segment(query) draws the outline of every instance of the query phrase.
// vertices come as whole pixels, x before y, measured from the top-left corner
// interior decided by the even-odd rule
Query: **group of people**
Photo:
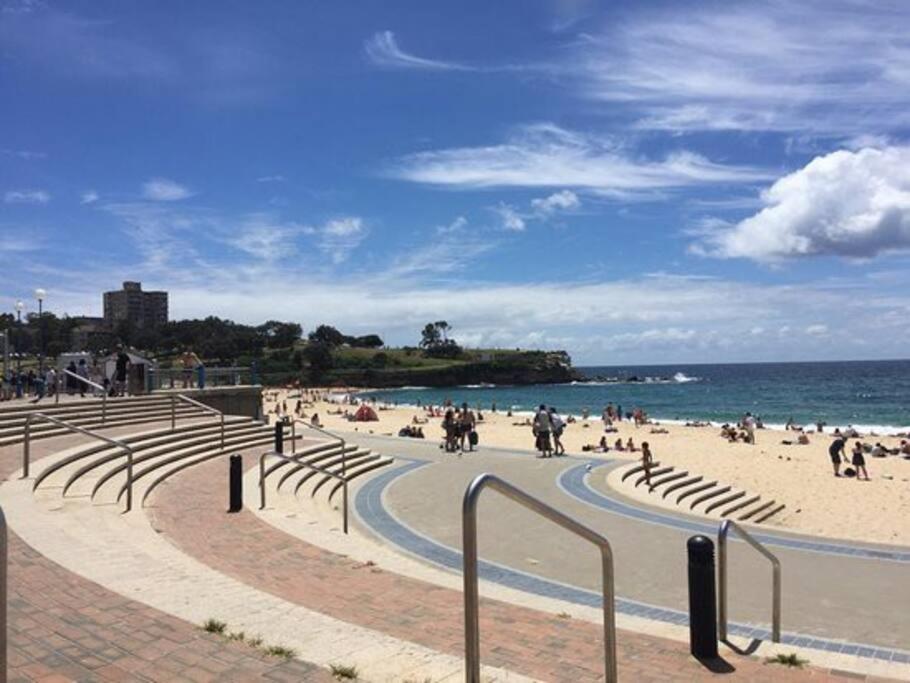
[[[446,452],[465,452],[465,445],[469,451],[473,451],[479,440],[476,428],[477,418],[466,402],[456,409],[448,406],[443,417],[442,426],[444,433],[444,441],[443,446]]]
[[[554,456],[565,456],[565,449],[562,443],[561,438],[566,426],[565,422],[558,413],[555,407],[541,404],[532,422],[532,433],[535,438],[535,448],[540,453],[540,457],[546,458]]]

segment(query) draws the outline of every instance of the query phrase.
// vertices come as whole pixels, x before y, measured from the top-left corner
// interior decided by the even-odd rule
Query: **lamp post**
[[[23,300],[17,300],[15,307],[17,314],[17,325],[16,344],[15,346],[17,354],[17,378],[21,371],[21,356],[22,328],[21,317],[22,311],[25,307]]]
[[[40,337],[39,354],[39,373],[43,376],[44,364],[45,332],[44,333],[43,314],[43,301],[47,294],[46,290],[39,288],[34,291],[34,295],[38,302],[39,330]]]

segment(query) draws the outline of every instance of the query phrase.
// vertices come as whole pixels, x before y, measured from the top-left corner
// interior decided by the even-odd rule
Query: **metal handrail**
[[[470,483],[464,494],[462,515],[463,521],[463,563],[465,618],[465,658],[467,683],[480,683],[480,664],[477,523],[476,509],[480,495],[485,488],[492,488],[505,496],[596,545],[601,551],[602,569],[604,628],[605,683],[617,683],[617,673],[615,623],[613,558],[610,543],[606,538],[570,517],[492,474],[486,473],[478,476]]]
[[[107,392],[103,386],[93,381],[83,377],[67,369],[63,369],[61,372],[101,391],[102,401],[102,410],[101,423],[105,425],[106,419],[106,410]],[[59,404],[60,389],[59,382],[55,392],[55,405]]]
[[[8,528],[4,512],[0,507],[0,683],[7,683],[7,622],[8,590],[7,586],[8,578]]]
[[[31,422],[36,419],[42,419],[58,425],[77,433],[92,437],[124,450],[127,456],[127,492],[125,513],[132,509],[132,493],[134,449],[124,442],[104,436],[93,431],[77,426],[55,417],[39,412],[28,414],[25,424],[25,432],[23,446],[23,472],[22,479],[28,478],[30,466],[30,442]]]
[[[7,583],[7,566],[9,562],[9,543],[6,522],[6,516],[0,507],[0,683],[6,683],[6,646],[7,636],[6,631]]]
[[[260,510],[265,509],[266,505],[266,493],[265,480],[266,476],[265,467],[265,459],[269,456],[273,456],[281,459],[285,461],[300,465],[329,476],[342,482],[343,488],[343,532],[348,535],[348,479],[344,476],[297,458],[273,451],[267,451],[260,456],[259,462],[260,478],[259,476],[260,499]]]
[[[224,451],[225,445],[225,417],[223,412],[187,396],[183,394],[171,394],[171,429],[173,432],[176,428],[176,403],[178,399],[200,408],[206,412],[220,416],[221,426],[220,432],[221,450]]]
[[[770,561],[772,565],[773,588],[772,605],[772,642],[780,643],[781,599],[781,577],[780,562],[778,558],[734,521],[728,519],[721,523],[718,530],[718,590],[719,602],[718,629],[720,640],[725,641],[727,637],[727,599],[728,595],[727,572],[727,537],[730,529],[735,528],[739,536]]]
[[[344,438],[327,430],[297,418],[290,420],[292,439],[292,453],[296,453],[296,428],[295,426],[298,422],[308,428],[316,431],[337,441],[341,444],[342,468],[341,476],[346,476],[347,472],[346,464],[347,456],[345,450],[346,442]]]

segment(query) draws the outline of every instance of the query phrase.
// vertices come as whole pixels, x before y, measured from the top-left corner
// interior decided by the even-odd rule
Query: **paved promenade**
[[[46,681],[154,680],[158,681],[329,680],[328,664],[356,664],[363,681],[456,681],[462,678],[463,633],[462,596],[458,587],[414,578],[308,543],[277,528],[252,512],[225,514],[227,461],[220,459],[184,471],[154,492],[150,508],[122,515],[116,506],[94,504],[74,496],[61,505],[58,490],[31,494],[30,483],[13,479],[2,484],[0,498],[14,531],[10,545],[10,643],[11,680]],[[522,682],[527,680],[564,681],[598,680],[602,665],[601,627],[598,621],[567,614],[485,598],[480,609],[485,680]],[[618,637],[621,681],[698,681],[716,678],[718,668],[734,680],[831,681],[857,679],[828,666],[791,670],[724,650],[725,661],[707,667],[689,657],[687,645],[676,640],[622,630]],[[302,659],[286,661],[267,657],[247,646],[204,633],[197,625],[210,615],[227,621],[231,629],[264,634],[267,643],[294,646]],[[307,526],[336,514],[302,500],[282,523]],[[32,455],[38,469],[47,455],[73,445],[73,438],[37,441]],[[1,475],[8,476],[20,466],[21,448],[0,450]],[[356,499],[393,478],[384,473],[353,489]],[[443,510],[444,498],[431,488],[421,494]],[[400,455],[389,440],[376,439],[381,453]],[[443,477],[436,487],[458,489],[461,482]],[[491,460],[504,465],[518,460],[494,453]],[[458,526],[456,505],[453,522],[441,524],[443,534]],[[248,452],[245,466],[252,467],[255,459]]]

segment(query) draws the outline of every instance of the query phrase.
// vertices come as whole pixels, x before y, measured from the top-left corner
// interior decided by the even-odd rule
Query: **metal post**
[[[176,424],[176,396],[172,393],[170,397],[171,401],[171,430],[175,432]]]
[[[718,556],[717,560],[718,578],[718,636],[720,640],[726,642],[728,637],[727,630],[727,595],[728,591],[727,580],[727,533],[721,531],[718,535]]]
[[[714,546],[710,539],[702,535],[697,535],[690,538],[687,543],[688,566],[690,653],[698,659],[716,658],[718,654],[717,646],[715,585]]]
[[[102,390],[102,424],[106,424],[106,410],[107,392]]]
[[[126,508],[125,512],[130,512],[132,508],[133,468],[133,449],[131,448],[127,447],[127,485]]]
[[[291,420],[291,433],[292,441],[291,448],[293,454],[296,454],[296,420]]]
[[[30,438],[32,415],[30,414],[26,417],[23,447],[23,472],[22,479],[28,478],[29,474],[30,458]]]
[[[277,419],[274,430],[274,450],[278,453],[283,453],[283,429],[284,425],[282,419]]]
[[[7,683],[7,616],[8,594],[7,582],[8,574],[8,536],[7,523],[2,509],[0,509],[0,683]]]
[[[221,414],[221,428],[220,433],[221,447],[221,451],[224,452],[225,448],[225,420],[223,412]]]
[[[346,478],[343,481],[343,530],[345,534],[348,534],[348,482]]]
[[[242,469],[242,456],[238,454],[230,456],[229,477],[229,507],[228,512],[233,513],[239,512],[243,506],[242,481],[243,472]]]
[[[346,462],[347,457],[346,448],[346,444],[344,438],[339,437],[341,440],[342,464],[342,477],[347,477]]]
[[[260,456],[259,463],[260,474],[259,478],[260,498],[260,510],[265,509],[266,505],[265,478],[265,459],[268,453],[264,453]]]

